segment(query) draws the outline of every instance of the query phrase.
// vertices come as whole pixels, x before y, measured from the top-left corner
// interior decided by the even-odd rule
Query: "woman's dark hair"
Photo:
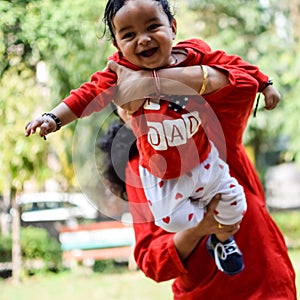
[[[125,171],[128,161],[139,154],[136,145],[136,139],[132,131],[133,130],[128,129],[121,120],[116,120],[110,124],[106,135],[99,139],[98,145],[99,149],[103,151],[104,157],[103,155],[101,170],[102,168],[102,175],[110,191],[114,194],[120,197],[125,200],[127,200],[126,188],[125,181]]]
[[[108,0],[105,10],[103,19],[101,20],[105,23],[104,35],[107,27],[109,30],[111,39],[114,40],[115,38],[114,32],[113,19],[118,11],[125,5],[128,0]],[[170,6],[168,0],[151,0],[157,2],[162,6],[163,10],[166,14],[170,23],[171,24],[174,18],[174,14],[171,11]]]

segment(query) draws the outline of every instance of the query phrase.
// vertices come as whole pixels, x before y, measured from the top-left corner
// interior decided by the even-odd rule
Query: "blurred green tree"
[[[25,138],[23,134],[26,121],[50,109],[68,94],[69,90],[76,87],[82,82],[88,80],[91,73],[104,67],[105,62],[104,58],[110,50],[108,44],[104,40],[100,43],[98,37],[102,35],[99,18],[102,14],[104,3],[79,0],[71,1],[39,0],[33,1],[20,0],[16,1],[0,1],[0,87],[1,91],[0,110],[1,141],[0,146],[0,192],[3,196],[0,207],[0,217],[6,216],[1,211],[7,212],[10,206],[14,207],[13,230],[13,272],[18,281],[20,273],[20,257],[18,208],[16,202],[16,193],[23,191],[24,183],[31,180],[39,185],[34,188],[42,187],[47,178],[55,177],[56,181],[64,188],[77,185],[72,166],[72,141],[71,137],[76,124],[70,126],[51,139],[51,146],[37,137]],[[4,218],[1,228],[3,232],[8,232],[3,227],[6,223]],[[89,129],[84,133],[88,135]],[[42,73],[36,72],[42,69]]]
[[[213,49],[222,49],[229,53],[238,54],[246,60],[258,66],[274,80],[276,86],[282,94],[282,100],[278,108],[270,112],[263,109],[263,101],[261,96],[258,116],[254,119],[251,119],[245,137],[245,142],[253,147],[258,161],[258,167],[262,172],[267,164],[278,163],[278,159],[266,161],[264,153],[269,152],[290,152],[295,159],[300,160],[300,139],[299,135],[300,123],[298,114],[300,103],[297,99],[300,90],[299,73],[300,58],[297,54],[300,50],[300,37],[299,30],[300,22],[298,17],[300,12],[300,0],[294,0],[289,1],[263,0],[248,1],[242,0],[225,1],[221,0],[189,0],[185,2],[178,1],[179,32],[182,25],[184,30],[184,35],[201,37],[210,43]],[[185,14],[183,7],[189,10],[189,14]]]
[[[9,195],[12,189],[18,191],[22,190],[24,182],[32,177],[36,181],[41,183],[53,175],[46,163],[50,153],[59,160],[61,166],[55,176],[62,183],[72,186],[76,185],[72,165],[72,134],[76,124],[71,125],[55,137],[51,137],[51,146],[35,136],[27,140],[23,135],[25,122],[45,111],[49,110],[68,94],[71,89],[78,87],[80,83],[88,80],[90,75],[95,71],[103,68],[106,62],[105,58],[110,51],[110,45],[105,39],[100,39],[103,33],[100,24],[104,2],[88,2],[81,0],[70,2],[66,0],[60,1],[38,0],[36,1],[1,1],[0,6],[0,79],[1,97],[0,110],[1,118],[0,122],[1,126],[0,163],[1,168],[0,177],[0,193]],[[47,68],[42,68],[43,74],[36,76],[37,66],[42,63]]]

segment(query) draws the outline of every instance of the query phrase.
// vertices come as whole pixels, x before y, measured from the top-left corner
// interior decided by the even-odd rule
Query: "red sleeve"
[[[207,52],[204,57],[202,63],[206,65],[218,67],[229,71],[231,70],[242,71],[246,73],[256,79],[259,84],[258,91],[262,91],[266,84],[268,80],[268,76],[261,72],[257,66],[249,64],[249,63],[242,60],[239,56],[226,54],[223,50],[217,50],[215,51]]]
[[[259,85],[257,90],[261,92],[268,80],[268,76],[261,72],[258,67],[249,63],[245,61],[240,57],[236,55],[228,55],[225,51],[221,50],[212,50],[208,44],[202,40],[196,39],[191,39],[178,43],[177,46],[178,47],[190,48],[197,52],[200,56],[200,63],[205,65],[212,66],[229,71],[231,70],[242,71],[246,73],[251,76],[258,81]]]
[[[95,112],[101,111],[104,107],[112,101],[117,81],[117,74],[113,72],[106,68],[105,70],[94,73],[91,77],[89,82],[84,83],[77,89],[71,91],[69,96],[62,101],[75,113],[77,117],[84,117],[89,115]],[[120,64],[133,70],[139,70],[139,68],[129,62],[124,58],[120,52],[117,52],[108,58],[108,60],[113,60]]]
[[[167,233],[154,224],[152,215],[142,188],[136,186],[142,186],[139,178],[135,173],[138,168],[139,159],[138,158],[131,160],[126,170],[126,188],[128,196],[130,200],[130,210],[133,216],[135,236],[136,241],[134,255],[139,268],[149,277],[158,282],[173,279],[187,272],[183,265],[175,247],[173,238],[174,234]]]
[[[80,88],[71,91],[70,95],[62,101],[79,117],[84,117],[89,115],[94,112],[101,111],[112,100],[114,91],[114,87],[117,79],[117,75],[111,71],[107,69],[106,70],[99,72],[94,73],[91,77],[90,82],[87,82],[81,85]]]
[[[242,143],[243,139],[243,135],[247,125],[249,117],[251,114],[257,90],[258,83],[253,77],[237,69],[231,69],[228,76],[230,84],[214,93],[205,95],[205,99],[210,107],[209,113],[212,115],[208,117],[208,124],[206,124],[207,133],[209,137],[214,143],[218,149],[221,157],[229,164],[231,174],[236,177],[241,184],[255,194],[259,193],[263,196],[260,198],[262,205],[264,201],[263,190],[255,170],[247,157],[244,147]]]

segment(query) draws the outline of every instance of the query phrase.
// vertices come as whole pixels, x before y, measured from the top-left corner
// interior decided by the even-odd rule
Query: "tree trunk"
[[[19,283],[21,279],[21,275],[22,261],[21,255],[20,234],[20,208],[17,204],[16,199],[16,192],[14,189],[11,194],[12,204],[12,278],[15,283]]]
[[[4,235],[8,235],[10,233],[10,229],[9,214],[8,214],[10,207],[10,195],[4,192],[3,194],[3,198],[0,204],[0,234]]]

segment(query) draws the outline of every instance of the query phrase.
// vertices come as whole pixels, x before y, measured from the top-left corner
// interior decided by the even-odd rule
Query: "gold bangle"
[[[208,70],[206,65],[200,65],[201,68],[203,73],[203,80],[201,88],[199,93],[200,95],[204,94],[205,91],[207,86],[208,80]]]

